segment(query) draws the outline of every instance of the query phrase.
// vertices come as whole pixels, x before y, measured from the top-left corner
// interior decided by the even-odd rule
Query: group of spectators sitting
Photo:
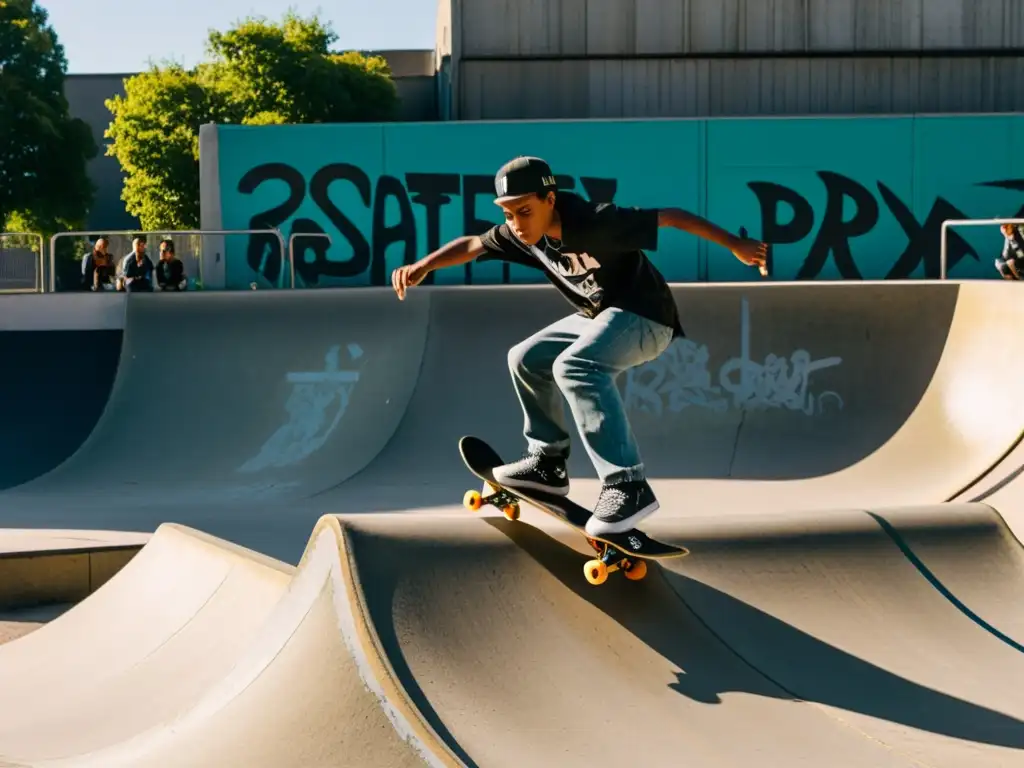
[[[159,261],[155,266],[146,253],[146,239],[140,236],[133,239],[131,252],[124,257],[115,270],[114,257],[108,252],[109,240],[103,237],[97,239],[93,248],[82,260],[82,287],[91,291],[112,290],[133,292],[138,291],[154,292],[154,275],[160,291],[182,291],[186,289],[188,282],[183,263],[176,255],[173,242],[166,238],[159,242]],[[1001,255],[995,261],[996,269],[1005,280],[1024,280],[1024,229],[1021,225],[1003,224],[1000,229],[1004,237],[1004,245]]]
[[[82,285],[87,290],[95,291],[112,290],[134,292],[151,292],[155,290],[154,281],[161,291],[181,291],[186,289],[188,282],[183,263],[175,254],[174,243],[169,239],[160,240],[158,262],[155,266],[146,253],[146,241],[144,237],[135,237],[132,242],[132,251],[124,257],[115,268],[114,256],[108,252],[109,241],[104,236],[96,239],[93,249],[82,259]]]

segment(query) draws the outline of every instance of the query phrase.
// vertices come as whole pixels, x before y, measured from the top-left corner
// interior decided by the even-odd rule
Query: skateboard
[[[646,561],[687,556],[690,550],[663,543],[654,539],[638,529],[595,537],[586,532],[585,525],[593,513],[564,496],[537,491],[514,490],[504,487],[493,478],[492,469],[505,463],[493,448],[481,439],[467,435],[459,440],[459,451],[468,469],[485,483],[483,491],[469,490],[464,494],[463,505],[471,511],[479,511],[485,503],[501,509],[508,520],[515,521],[520,517],[519,501],[524,501],[578,531],[599,556],[584,565],[584,574],[589,583],[596,586],[605,583],[610,573],[621,570],[627,579],[637,581],[645,577],[647,570]]]

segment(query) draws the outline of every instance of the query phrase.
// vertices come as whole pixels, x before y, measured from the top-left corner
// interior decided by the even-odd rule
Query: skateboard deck
[[[492,469],[505,463],[493,448],[481,439],[473,436],[465,436],[459,440],[459,451],[468,469],[485,483],[483,491],[467,490],[463,500],[464,506],[471,511],[477,511],[486,503],[502,510],[506,518],[511,521],[519,520],[519,501],[524,501],[574,529],[582,535],[599,556],[585,564],[584,573],[589,583],[596,585],[604,583],[610,573],[621,570],[628,580],[641,580],[646,574],[646,560],[665,559],[689,555],[689,550],[659,541],[637,529],[620,533],[592,536],[584,529],[592,513],[567,497],[549,493],[506,488],[496,481],[492,473]]]

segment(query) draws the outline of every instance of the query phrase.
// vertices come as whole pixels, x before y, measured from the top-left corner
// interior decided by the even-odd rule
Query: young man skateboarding
[[[592,536],[628,531],[659,508],[658,502],[647,482],[640,453],[615,382],[619,373],[659,357],[674,339],[683,334],[674,299],[665,280],[643,251],[656,249],[660,227],[678,228],[724,247],[745,264],[764,268],[767,246],[759,241],[740,238],[693,214],[674,208],[639,208],[588,202],[577,194],[556,190],[555,178],[548,164],[537,157],[519,157],[504,165],[495,176],[496,202],[504,211],[505,221],[482,235],[459,237],[413,264],[400,267],[392,273],[392,284],[400,300],[433,270],[479,260],[498,259],[542,270],[548,279],[577,310],[513,347],[507,355],[513,383],[524,413],[527,450],[522,459],[495,469],[494,478],[511,489],[540,490],[565,496],[570,491],[567,467],[570,439],[563,415],[562,395],[567,400],[581,439],[603,485],[587,530]]]

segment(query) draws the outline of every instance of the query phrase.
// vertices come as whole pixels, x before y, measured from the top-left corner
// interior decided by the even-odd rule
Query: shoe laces
[[[615,508],[622,505],[626,501],[628,497],[627,493],[621,485],[608,485],[603,488],[598,501],[597,508],[602,509]]]
[[[526,450],[516,462],[518,464],[534,466],[539,466],[543,464],[544,458],[542,454],[534,453]]]

